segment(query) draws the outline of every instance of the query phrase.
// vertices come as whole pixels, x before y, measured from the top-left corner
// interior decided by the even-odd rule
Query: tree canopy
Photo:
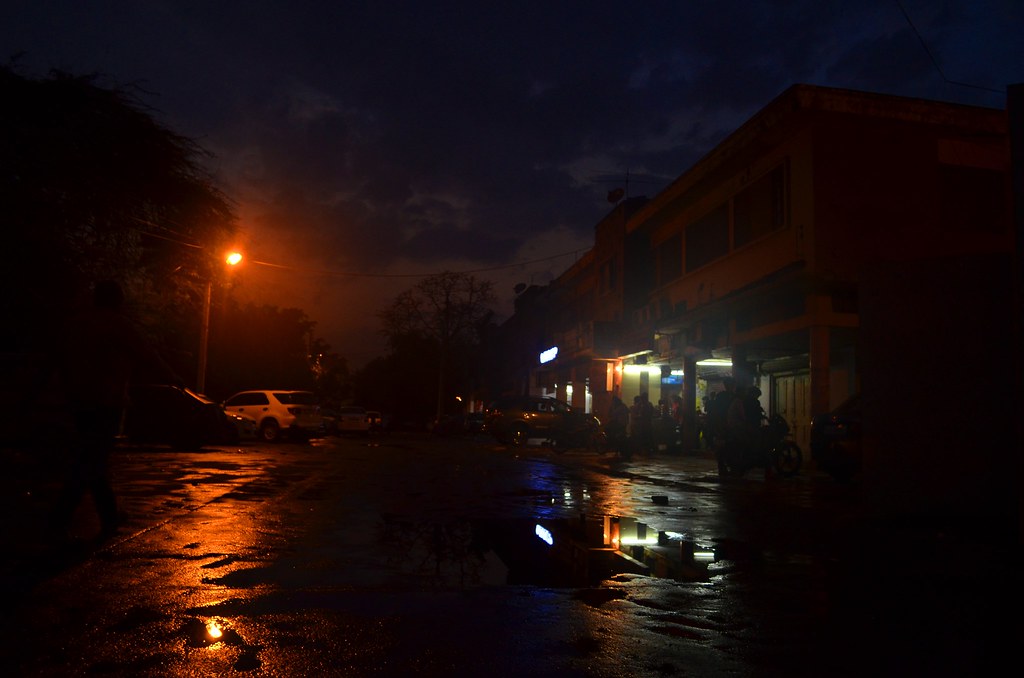
[[[493,316],[492,305],[495,300],[492,283],[480,280],[469,274],[446,271],[424,279],[412,288],[399,294],[392,303],[380,313],[383,332],[393,353],[400,353],[409,346],[416,346],[421,360],[434,360],[437,367],[436,417],[440,417],[444,412],[448,394],[446,388],[450,385],[465,386],[482,332]]]
[[[147,326],[161,330],[167,339],[198,314],[201,286],[218,273],[217,252],[231,241],[236,227],[235,208],[204,168],[205,153],[194,142],[163,127],[135,93],[123,87],[102,87],[95,76],[74,76],[59,72],[34,80],[0,66],[0,95],[5,103],[0,111],[0,215],[7,240],[0,275],[5,290],[1,310],[7,320],[0,336],[0,349],[10,351],[35,347],[56,331],[57,323],[95,279],[118,279],[137,302],[134,310],[148,316]]]

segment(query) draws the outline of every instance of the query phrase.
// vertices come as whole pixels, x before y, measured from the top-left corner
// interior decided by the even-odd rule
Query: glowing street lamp
[[[200,337],[199,357],[197,370],[196,391],[203,394],[205,390],[205,377],[207,364],[208,344],[208,339],[210,319],[212,290],[212,278],[206,282],[203,316]],[[225,256],[225,263],[230,267],[237,266],[243,259],[243,255],[235,250]]]

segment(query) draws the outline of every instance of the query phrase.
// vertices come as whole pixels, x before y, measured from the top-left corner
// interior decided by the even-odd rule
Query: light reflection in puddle
[[[532,585],[562,587],[593,586],[608,578],[622,573],[695,582],[708,580],[708,565],[717,560],[715,550],[695,542],[682,534],[655,531],[636,519],[605,515],[568,518],[538,514],[534,520],[516,519],[477,521],[467,524],[436,524],[430,521],[389,520],[385,523],[384,540],[394,549],[388,563],[424,582],[429,580],[432,586],[462,588],[484,585]]]
[[[206,623],[207,637],[213,642],[217,642],[223,637],[223,630],[219,620],[211,619]]]

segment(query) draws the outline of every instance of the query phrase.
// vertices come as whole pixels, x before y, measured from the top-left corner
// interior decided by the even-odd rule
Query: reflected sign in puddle
[[[393,519],[385,523],[385,536],[391,548],[390,564],[434,587],[457,588],[485,585],[533,585],[555,587],[575,587],[592,586],[616,575],[625,573],[690,580],[704,579],[707,575],[707,564],[715,560],[715,552],[686,541],[682,535],[655,531],[635,519],[612,516],[587,516],[582,514],[576,518],[511,519],[442,525]]]

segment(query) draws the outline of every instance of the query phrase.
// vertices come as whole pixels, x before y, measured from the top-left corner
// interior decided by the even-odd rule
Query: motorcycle
[[[724,453],[725,466],[732,477],[741,477],[754,467],[773,469],[782,477],[792,477],[798,473],[802,465],[802,452],[799,446],[789,437],[790,427],[781,415],[775,414],[761,427],[753,444],[745,444],[735,441],[727,444]]]

